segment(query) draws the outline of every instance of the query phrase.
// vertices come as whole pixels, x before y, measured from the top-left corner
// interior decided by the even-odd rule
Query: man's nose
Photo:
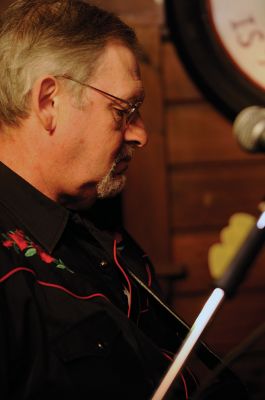
[[[142,147],[146,145],[148,141],[148,135],[143,121],[141,117],[139,117],[139,118],[128,125],[124,133],[124,138],[126,142],[128,142],[132,143],[137,147]]]

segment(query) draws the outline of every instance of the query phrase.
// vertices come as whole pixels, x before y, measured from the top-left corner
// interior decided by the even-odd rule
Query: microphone
[[[244,109],[239,113],[234,122],[233,127],[233,131],[239,144],[243,150],[254,153],[257,152],[265,152],[265,108],[257,106],[251,106]]]

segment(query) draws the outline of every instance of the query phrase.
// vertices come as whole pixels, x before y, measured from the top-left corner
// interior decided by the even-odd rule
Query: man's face
[[[57,150],[56,168],[50,178],[57,187],[57,200],[71,207],[80,208],[88,206],[98,197],[106,197],[115,195],[123,188],[125,181],[125,172],[132,157],[135,147],[140,147],[146,144],[147,138],[144,126],[138,113],[126,128],[122,130],[123,109],[128,107],[124,104],[89,88],[84,88],[83,106],[77,108],[73,94],[65,91],[64,98],[64,107],[59,108],[57,136],[53,148]],[[122,99],[132,102],[143,97],[143,89],[138,66],[136,59],[132,52],[120,43],[110,43],[106,48],[95,74],[87,83],[95,87]]]

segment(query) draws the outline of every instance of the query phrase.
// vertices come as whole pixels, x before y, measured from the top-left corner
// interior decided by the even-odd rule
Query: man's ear
[[[58,83],[55,77],[50,76],[46,76],[36,81],[32,89],[32,104],[35,114],[41,123],[44,129],[52,134],[55,129],[57,121],[57,109],[56,105],[58,89]]]

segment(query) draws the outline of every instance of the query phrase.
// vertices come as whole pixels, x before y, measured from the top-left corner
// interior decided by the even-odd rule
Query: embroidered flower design
[[[2,242],[3,246],[8,248],[12,248],[18,253],[23,252],[26,257],[32,257],[36,255],[43,261],[48,264],[54,263],[56,267],[60,269],[64,269],[72,273],[75,273],[67,267],[61,259],[57,259],[53,257],[47,253],[38,245],[33,242],[30,238],[26,236],[22,230],[17,229],[14,231],[10,231],[6,234],[1,233],[4,239]]]
[[[18,230],[14,231],[16,232],[10,231],[7,236],[3,235],[6,239],[3,243],[4,246],[7,247],[11,247],[15,244],[17,248],[22,251],[26,249],[28,246],[27,242],[24,238],[24,235],[22,231]]]

